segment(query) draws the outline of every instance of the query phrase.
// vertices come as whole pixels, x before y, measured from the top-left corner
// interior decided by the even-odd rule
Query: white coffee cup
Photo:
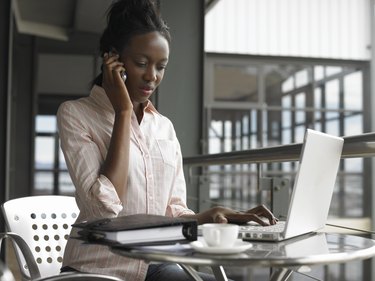
[[[211,223],[207,223],[202,225],[202,234],[205,241],[208,246],[213,247],[229,247],[233,246],[237,239],[239,231],[239,226],[234,224]]]

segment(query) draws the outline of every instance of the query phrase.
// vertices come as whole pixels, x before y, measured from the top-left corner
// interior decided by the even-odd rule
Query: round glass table
[[[232,254],[202,253],[195,251],[189,244],[162,246],[136,246],[132,247],[123,245],[111,246],[111,250],[115,253],[127,257],[144,260],[148,262],[172,262],[180,264],[195,280],[201,280],[192,267],[193,266],[207,265],[212,267],[216,279],[222,281],[227,279],[224,271],[223,266],[240,266],[269,267],[274,269],[269,280],[287,280],[293,271],[297,268],[303,266],[336,263],[343,263],[355,260],[367,259],[375,256],[375,240],[359,236],[329,233],[314,233],[279,242],[249,242],[253,245],[244,252]]]

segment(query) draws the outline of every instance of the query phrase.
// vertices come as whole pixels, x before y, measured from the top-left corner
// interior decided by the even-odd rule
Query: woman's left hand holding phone
[[[102,85],[114,109],[115,113],[132,112],[133,106],[127,89],[125,83],[123,76],[125,72],[124,64],[119,60],[119,56],[117,53],[113,53],[109,52],[104,54],[103,61],[103,78]]]

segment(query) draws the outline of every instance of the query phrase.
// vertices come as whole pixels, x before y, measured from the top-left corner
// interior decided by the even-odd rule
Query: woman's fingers
[[[112,55],[107,54],[109,53],[105,53],[103,59],[103,65],[104,69],[103,73],[103,77],[106,81],[111,82],[115,81],[115,79],[118,80],[118,78],[121,78],[121,73],[125,72],[124,64],[117,59],[119,59],[119,55],[118,54]]]
[[[260,205],[256,207],[245,212],[238,212],[228,208],[222,207],[215,207],[210,209],[203,213],[207,218],[203,221],[208,222],[210,221],[209,217],[211,217],[211,222],[218,223],[229,223],[244,224],[250,221],[255,222],[263,226],[272,225],[277,223],[277,219],[274,216],[271,211],[267,209],[264,205]]]
[[[249,210],[245,212],[241,212],[231,213],[226,214],[226,218],[227,218],[229,222],[237,223],[238,224],[242,224],[246,223],[250,221],[253,221],[263,226],[271,225],[276,224],[278,220],[277,219],[270,210],[263,205],[260,205],[256,207]]]
[[[267,207],[263,205],[260,205],[247,211],[245,212],[251,214],[256,214],[257,216],[264,217],[268,219],[270,224],[272,225],[277,223],[278,220],[273,214]]]
[[[105,53],[103,57],[104,64],[106,64],[107,65],[112,63],[118,61],[119,57],[119,55],[117,54],[113,54]]]
[[[255,214],[245,213],[238,213],[234,214],[230,214],[226,215],[226,217],[229,223],[244,224],[250,221],[252,221],[264,226],[270,225],[271,224],[266,221],[265,221],[259,216]]]
[[[213,218],[213,222],[216,223],[227,223],[228,221],[228,220],[224,214],[220,213],[219,213]]]

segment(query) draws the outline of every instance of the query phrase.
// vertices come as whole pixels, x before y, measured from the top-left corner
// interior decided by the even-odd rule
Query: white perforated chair
[[[1,206],[9,233],[2,234],[2,236],[11,238],[16,248],[16,255],[23,280],[78,280],[80,275],[84,275],[87,279],[88,275],[83,274],[60,274],[65,246],[70,233],[71,227],[79,213],[74,197],[66,196],[32,196],[14,199],[6,202]],[[102,279],[91,279],[93,280],[122,280],[112,277],[90,274]],[[74,277],[76,279],[66,279]]]

